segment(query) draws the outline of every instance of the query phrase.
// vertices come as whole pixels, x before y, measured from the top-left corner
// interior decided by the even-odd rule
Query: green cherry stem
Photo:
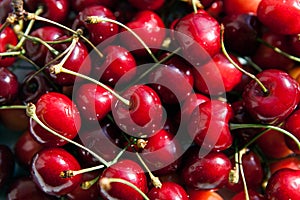
[[[244,172],[242,164],[242,158],[245,153],[247,153],[247,149],[243,148],[245,149],[240,150],[238,153],[238,159],[239,167],[242,179],[243,185],[245,196],[245,200],[250,200],[248,190],[247,183],[246,181]]]
[[[158,62],[158,60],[154,55],[150,49],[146,44],[140,37],[139,35],[138,35],[131,29],[125,25],[115,20],[98,16],[89,16],[86,18],[86,22],[89,23],[93,24],[103,22],[108,22],[116,24],[122,27],[131,33],[143,46],[155,62]]]
[[[3,109],[3,110],[6,109],[27,109],[27,106],[25,105],[11,105],[7,106],[2,106],[1,105],[0,110]]]
[[[230,62],[230,63],[234,65],[234,67],[235,67],[243,73],[248,76],[252,79],[256,81],[262,89],[264,93],[267,93],[268,91],[267,89],[256,76],[248,72],[242,68],[231,59],[233,58],[231,58],[226,50],[224,42],[224,29],[225,29],[222,23],[221,25],[221,47],[222,51],[225,56]]]
[[[84,181],[80,186],[83,190],[87,190],[96,183],[97,183],[98,179],[99,181],[100,176],[98,176],[93,179],[88,181]]]
[[[100,165],[92,167],[79,170],[75,171],[71,170],[67,170],[60,173],[60,177],[63,178],[68,178],[81,174],[94,171],[101,169],[105,167],[104,165]]]
[[[146,200],[150,200],[143,191],[140,190],[137,186],[126,180],[119,178],[111,178],[103,177],[105,178],[101,178],[99,182],[100,186],[103,190],[108,191],[111,189],[111,183],[121,183],[128,186],[132,188],[136,191]]]

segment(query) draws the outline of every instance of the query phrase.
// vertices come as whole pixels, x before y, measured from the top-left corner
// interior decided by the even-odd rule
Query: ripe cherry
[[[249,200],[265,200],[265,197],[261,194],[254,190],[250,189],[248,190]],[[240,192],[233,196],[231,200],[246,200],[245,192],[243,191]]]
[[[256,120],[263,123],[276,124],[281,122],[293,112],[299,102],[299,84],[286,73],[279,70],[272,69],[268,70],[265,70],[256,75],[257,77],[268,90],[267,94],[263,92],[261,87],[255,81],[251,81],[245,88],[243,95],[243,99],[244,105],[247,110],[252,116]],[[276,109],[274,109],[274,105],[276,105]]]
[[[0,53],[6,52],[8,48],[9,44],[10,45],[14,46],[17,45],[18,40],[16,35],[12,28],[8,27],[6,27],[0,34]],[[1,57],[0,55],[0,66],[3,67],[8,67],[12,65],[15,62],[16,58],[14,57]],[[1,27],[1,23],[0,25]]]
[[[290,35],[292,36],[288,36],[288,43],[291,48],[292,54],[296,56],[300,57],[300,41],[298,35]]]
[[[12,177],[14,170],[15,164],[14,157],[13,153],[9,147],[3,144],[1,144],[0,147],[0,188],[7,184],[7,183]]]
[[[165,2],[165,0],[155,0],[151,1],[147,0],[129,0],[129,3],[133,6],[141,10],[157,10],[162,7]]]
[[[215,191],[211,190],[196,190],[188,188],[187,190],[189,197],[190,200],[199,200],[203,199],[212,200],[224,200],[222,196]]]
[[[64,136],[70,139],[75,138],[81,126],[81,120],[80,115],[74,103],[66,96],[62,94],[54,92],[50,92],[43,95],[39,99],[36,104],[36,114],[39,119],[47,126],[51,129]],[[32,135],[38,142],[47,146],[61,146],[67,143],[67,141],[61,139],[51,133],[47,131],[38,124],[31,118],[30,121],[30,132]]]
[[[257,9],[258,6],[261,0],[254,0],[246,4],[245,4],[243,0],[224,0],[224,11],[227,15],[236,14],[246,14],[251,13],[256,15]]]
[[[281,169],[288,168],[286,169],[300,170],[300,160],[298,156],[292,156],[284,158],[272,163],[269,164],[271,174],[273,174],[277,171]]]
[[[0,94],[0,105],[9,104],[11,104],[16,99],[18,95],[19,85],[18,80],[16,75],[8,69],[3,67],[0,67],[0,85],[1,89]]]
[[[296,138],[300,139],[300,129],[299,125],[300,119],[300,110],[297,110],[293,113],[286,119],[285,124],[284,126],[286,130],[292,133]],[[300,149],[299,149],[294,141],[286,136],[285,139],[287,146],[294,152],[298,154],[300,154]]]
[[[176,200],[178,199],[183,200],[187,200],[189,199],[187,194],[183,187],[173,182],[163,182],[161,188],[157,188],[153,187],[147,194],[150,200],[157,200],[155,199],[164,200]]]
[[[78,12],[81,11],[87,7],[98,5],[101,5],[105,7],[111,8],[116,5],[114,4],[118,1],[114,0],[75,0],[70,2],[73,9]]]
[[[60,176],[63,171],[70,170],[76,171],[81,169],[79,164],[75,157],[65,150],[61,148],[45,148],[39,152],[33,157],[31,167],[31,175],[33,180],[41,190],[48,194],[53,195],[64,195],[69,193],[75,189],[82,181],[82,176],[81,174],[68,178],[64,178]]]
[[[0,24],[6,23],[5,22],[6,20],[10,12],[11,13],[12,11],[11,0],[2,0],[0,3]]]

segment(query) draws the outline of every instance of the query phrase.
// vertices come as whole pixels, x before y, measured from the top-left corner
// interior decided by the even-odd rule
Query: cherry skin
[[[165,2],[165,0],[151,0],[153,1],[145,0],[129,0],[129,2],[130,4],[138,9],[143,10],[157,10],[162,7]]]
[[[127,89],[122,95],[125,98],[129,100],[130,104],[129,107],[119,100],[113,100],[113,106],[112,110],[114,119],[119,127],[125,132],[131,135],[136,136],[151,136],[156,132],[161,129],[164,123],[163,118],[163,110],[160,99],[154,90],[148,86],[144,85],[134,85]]]
[[[11,0],[1,0],[0,5],[0,24],[6,23],[5,22],[6,20],[10,12],[11,13],[12,11]]]
[[[38,65],[43,67],[45,63],[45,59],[48,51],[48,48],[43,45],[39,43],[34,42],[30,40],[26,40],[24,48],[25,48],[26,52],[26,56],[28,57]],[[30,37],[31,36],[39,38],[44,41],[51,41],[55,40],[64,35],[64,31],[61,29],[54,26],[43,26],[39,28],[38,28],[30,33]]]
[[[300,10],[299,1],[297,0],[281,0],[277,1],[271,0],[261,0],[258,6],[257,11],[257,15],[260,21],[272,31],[279,34],[289,35],[292,34],[296,34],[300,33],[300,25],[297,20],[300,16]]]
[[[290,35],[292,36],[288,36],[288,43],[291,48],[292,54],[296,56],[300,57],[300,41],[298,35]]]
[[[243,98],[244,106],[254,119],[262,123],[277,124],[283,121],[286,117],[290,115],[299,103],[299,84],[292,78],[286,73],[282,71],[274,69],[268,69],[270,70],[265,70],[256,75],[257,77],[268,90],[267,94],[264,94],[261,87],[254,80],[249,83],[245,88],[243,94]],[[276,106],[276,109],[273,107]]]
[[[290,156],[279,160],[273,163],[269,163],[271,164],[269,165],[271,174],[273,174],[277,171],[281,169],[285,169],[286,168],[296,170],[300,170],[300,161],[299,157],[295,156],[294,157]]]
[[[220,38],[220,27],[218,22],[205,11],[201,10],[196,13],[192,13],[185,16],[178,21],[175,27],[175,37],[179,44],[182,49],[184,57],[191,63],[196,66],[199,66],[209,60],[211,55],[212,56],[218,53],[221,47]]]
[[[256,14],[257,10],[257,8],[261,0],[254,0],[246,4],[245,3],[243,0],[224,0],[224,11],[227,15],[236,14],[246,14],[251,13]]]
[[[75,97],[78,108],[83,118],[87,120],[88,121],[97,121],[103,119],[111,110],[111,103],[113,98],[112,94],[105,89],[104,88],[92,83],[88,83],[81,85],[76,91],[76,97]]]
[[[78,12],[81,11],[87,7],[98,5],[101,5],[105,7],[111,8],[116,5],[114,4],[118,1],[114,0],[75,0],[70,2],[73,9]]]
[[[177,199],[183,200],[187,200],[189,199],[187,194],[183,187],[175,183],[171,182],[163,182],[161,188],[157,188],[153,187],[147,194],[150,200],[157,200],[155,199],[164,200],[179,200]]]
[[[93,68],[93,74],[95,74],[99,77],[100,75],[100,81],[109,85],[113,87],[117,84],[115,83],[121,84],[125,84],[131,81],[134,77],[136,73],[136,63],[135,59],[131,53],[123,47],[110,45],[111,46],[107,46],[105,49],[101,50],[105,57],[105,61],[99,66]]]
[[[85,21],[87,17],[92,16],[97,16],[105,18],[113,19],[114,20],[116,19],[112,12],[112,11],[105,7],[100,5],[96,5],[92,6],[89,6],[84,8],[78,15],[74,21],[72,27],[73,29],[84,28],[84,31],[87,32],[89,40],[95,45],[97,45],[103,42],[103,41],[110,42],[114,39],[116,34],[119,32],[119,28],[116,24],[108,22],[103,22],[94,24],[90,24],[86,22]]]
[[[40,97],[36,104],[36,114],[39,119],[47,126],[51,129],[64,136],[70,139],[75,138],[81,126],[81,120],[79,112],[76,107],[74,103],[66,96],[62,94],[54,92],[50,92],[45,94]],[[30,119],[30,132],[35,140],[44,145],[49,146],[61,146],[67,143],[67,141],[61,139],[51,133],[47,131],[35,122],[34,120]]]
[[[216,192],[212,190],[196,190],[188,188],[187,190],[189,197],[190,200],[199,200],[203,199],[212,200],[224,200],[222,196],[221,196]]]
[[[129,160],[122,160],[113,165],[112,165],[104,170],[99,180],[100,182],[103,177],[110,178],[120,178],[130,182],[139,188],[142,192],[147,193],[148,190],[147,185],[147,179],[145,174],[142,168],[136,162]],[[121,183],[110,183],[110,189],[107,191],[100,187],[100,193],[103,198],[108,200],[114,198],[114,199],[133,200],[143,200],[143,197],[136,191],[132,188],[128,186]]]
[[[77,72],[88,76],[91,70],[91,59],[90,59],[88,50],[84,43],[80,41],[78,41],[75,46],[75,47],[72,51],[72,52],[63,65],[63,67],[69,70]],[[54,74],[51,73],[50,75],[56,83],[60,85],[65,86],[73,85],[76,79],[76,76],[64,73]],[[66,43],[62,43],[53,45],[54,48],[59,51],[62,52],[69,47],[70,43]],[[54,56],[49,50],[46,56],[45,63],[48,63],[53,60],[56,56]],[[67,39],[67,36],[63,36],[61,37],[56,40]],[[57,61],[48,67],[50,67],[54,64],[56,64],[60,61]]]
[[[300,186],[299,181],[300,183],[300,178],[299,173],[300,175],[300,170],[284,169],[280,169],[282,170],[279,170],[271,176],[268,182],[266,189],[266,198],[269,199],[277,200],[300,199],[300,195],[299,190],[300,190]]]
[[[0,147],[0,188],[1,188],[8,183],[8,182],[12,177],[14,170],[15,164],[14,157],[13,153],[9,147],[3,144],[1,144]]]
[[[67,194],[72,191],[80,184],[82,180],[82,176],[81,174],[68,178],[64,178],[60,177],[61,172],[63,172],[67,170],[71,170],[76,171],[81,169],[80,165],[73,155],[61,148],[55,148],[46,148],[42,150],[35,155],[32,160],[31,169],[31,175],[33,180],[40,189],[46,193],[50,195],[63,195]]]
[[[203,189],[208,190],[222,188],[227,183],[228,179],[229,172],[231,168],[231,164],[229,159],[226,155],[221,152],[210,152],[204,156],[200,155],[199,147],[194,147],[188,151],[187,155],[189,155],[186,161],[183,162],[183,167],[181,172],[181,176],[184,184],[192,189],[200,190]]]
[[[224,102],[217,100],[212,100],[201,104],[194,109],[191,115],[187,126],[189,135],[194,138],[194,142],[203,148],[212,150],[217,151],[224,150],[228,148],[232,145],[232,137],[229,128],[229,121],[233,115],[231,106]]]
[[[44,0],[40,1],[36,0],[25,0],[24,3],[26,7],[27,7],[29,11],[34,12],[38,9],[39,6],[42,6],[43,10],[42,16],[51,20],[58,22],[64,22],[67,18],[69,11],[69,1],[67,0]]]
[[[1,89],[0,94],[0,105],[9,104],[10,104],[16,99],[18,95],[19,85],[16,75],[8,69],[3,67],[0,67],[0,85]]]
[[[292,133],[296,138],[300,139],[300,128],[298,124],[299,124],[300,120],[300,110],[297,110],[289,116],[285,122],[284,126],[286,130]],[[285,136],[285,140],[288,147],[294,152],[298,154],[300,154],[300,150],[296,144],[292,139]]]
[[[248,192],[249,196],[249,199],[252,200],[265,200],[264,196],[256,191],[251,189],[250,188]],[[242,191],[233,196],[231,200],[246,200],[245,193],[246,192]]]
[[[12,28],[8,27],[6,27],[0,34],[0,53],[6,52],[9,44],[10,45],[14,46],[17,45],[18,41],[17,37],[15,33]],[[14,57],[0,57],[0,66],[3,67],[8,67],[12,65],[15,62],[16,58]],[[1,23],[0,25],[1,27]]]

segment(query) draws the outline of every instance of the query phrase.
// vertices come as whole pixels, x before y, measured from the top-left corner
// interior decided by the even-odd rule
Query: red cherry
[[[156,199],[163,200],[187,200],[189,199],[187,194],[183,187],[175,183],[171,182],[163,182],[161,188],[157,188],[153,187],[147,194],[150,200],[158,200]]]
[[[299,157],[295,156],[293,157],[288,157],[284,158],[272,163],[269,164],[271,174],[273,174],[277,171],[281,169],[288,168],[286,169],[300,170],[300,161]]]
[[[98,5],[100,5],[111,8],[114,6],[117,1],[115,0],[73,0],[75,1],[70,1],[71,5],[74,10],[78,12],[81,11],[87,7]]]
[[[298,20],[300,16],[300,10],[299,1],[297,0],[280,0],[276,1],[272,0],[261,0],[258,6],[257,11],[257,15],[260,21],[265,25],[272,31],[279,34],[283,34],[285,35],[292,34],[296,34],[300,33],[300,25]]]
[[[53,195],[64,195],[69,193],[75,189],[82,181],[82,176],[81,174],[68,178],[64,178],[60,177],[61,173],[67,170],[71,170],[76,171],[81,169],[79,164],[75,157],[65,150],[61,148],[47,148],[42,150],[35,155],[32,160],[31,173],[33,180],[41,190],[48,194]]]
[[[195,143],[203,148],[216,151],[224,150],[228,148],[232,145],[232,137],[229,128],[229,121],[232,117],[233,114],[232,109],[229,104],[218,100],[212,100],[201,104],[195,108],[189,119],[188,126],[188,132],[191,137],[194,138]]]
[[[292,53],[296,56],[300,57],[300,43],[299,36],[297,35],[290,35],[292,36],[288,36],[288,43],[291,48]]]
[[[136,162],[129,160],[122,160],[113,165],[112,165],[104,170],[99,180],[100,182],[102,178],[120,178],[130,182],[140,189],[141,191],[145,193],[148,191],[147,184],[147,179],[143,170]],[[143,200],[143,198],[137,191],[130,187],[121,183],[111,183],[110,185],[110,189],[107,191],[100,187],[100,191],[101,195],[104,199],[112,199],[135,200]]]
[[[16,98],[17,98],[18,94],[19,84],[17,78],[17,76],[12,72],[6,68],[2,67],[0,67],[0,89],[1,87],[0,94],[0,105],[9,104],[13,103]]]
[[[189,196],[189,199],[192,200],[200,200],[204,199],[209,200],[224,200],[222,196],[221,196],[216,192],[212,190],[198,190],[190,189],[190,187],[187,191]]]
[[[261,194],[255,191],[255,190],[250,189],[248,190],[249,200],[265,200],[265,197]],[[246,192],[242,191],[233,196],[231,200],[246,200],[245,193]]]
[[[8,27],[6,27],[0,34],[0,53],[6,52],[7,50],[8,45],[12,45],[13,46],[17,45],[18,41],[17,37],[15,33],[12,28]],[[16,58],[14,57],[0,57],[0,66],[3,67],[8,67],[12,65],[15,62]],[[1,27],[1,23],[0,25]]]
[[[203,189],[208,190],[220,188],[224,186],[228,180],[229,172],[231,168],[231,164],[229,158],[224,154],[220,152],[211,152],[205,155],[206,156],[201,155],[201,152],[198,147],[194,147],[187,152],[188,157],[187,160],[183,162],[183,168],[181,173],[182,179],[185,185],[193,189],[199,190]]]
[[[112,110],[114,119],[119,127],[128,134],[136,136],[150,136],[157,132],[157,131],[161,129],[164,123],[163,118],[163,110],[160,99],[153,89],[148,86],[144,85],[134,85],[125,91],[122,96],[130,101],[129,107],[119,100],[113,101],[113,108]]]
[[[224,0],[224,10],[227,15],[234,14],[246,14],[251,13],[256,14],[257,10],[257,8],[261,0],[253,0],[250,2],[246,4],[245,3],[243,0]]]
[[[81,126],[81,119],[78,111],[74,103],[66,96],[62,94],[54,92],[49,92],[40,97],[36,104],[36,114],[39,119],[47,126],[58,133],[70,139],[75,138]],[[61,146],[67,143],[67,141],[61,139],[51,133],[47,131],[35,122],[34,120],[30,119],[30,131],[34,139],[35,139],[40,143],[49,146]]]
[[[6,20],[10,12],[11,13],[12,11],[11,0],[1,0],[0,5],[0,24],[6,23],[5,22]]]
[[[39,6],[42,6],[43,10],[42,16],[51,20],[58,22],[63,22],[66,20],[69,13],[69,1],[67,0],[41,0],[43,1],[35,0],[25,0],[24,3],[28,10],[32,12],[35,12]]]
[[[12,177],[14,171],[15,163],[14,159],[14,155],[10,148],[7,146],[3,144],[1,144],[0,147],[0,187],[1,189],[4,185],[8,184],[8,182]]]
[[[220,39],[220,27],[218,22],[205,11],[201,10],[196,13],[192,13],[185,16],[178,21],[175,27],[175,37],[179,44],[182,49],[184,57],[191,63],[196,66],[199,66],[209,60],[211,55],[213,56],[220,51],[221,46]]]
[[[257,77],[267,89],[268,93],[266,94],[263,92],[261,87],[253,80],[245,87],[243,94],[243,99],[244,105],[247,110],[252,116],[256,120],[263,123],[277,124],[283,121],[286,117],[290,115],[296,107],[298,105],[300,96],[299,95],[300,88],[298,83],[286,73],[279,70],[272,69],[268,70],[265,70],[256,75]],[[276,106],[276,109],[273,107]]]
[[[277,200],[281,200],[300,199],[300,192],[299,194],[300,188],[300,170],[285,169],[281,169],[272,175],[268,182],[266,189],[266,198],[268,199]]]
[[[48,49],[47,47],[39,43],[34,42],[30,40],[26,40],[24,48],[25,48],[27,56],[38,65],[43,66],[44,66],[45,62],[46,54],[47,56]],[[52,41],[58,39],[58,38],[63,36],[64,34],[63,30],[54,26],[43,26],[31,32],[30,36],[37,37],[44,41]]]
[[[292,133],[296,138],[300,139],[300,129],[299,125],[300,121],[300,110],[297,110],[293,113],[287,118],[284,126],[286,130]],[[288,147],[294,152],[298,154],[300,154],[300,150],[298,146],[296,144],[292,139],[285,136],[285,140]]]
[[[162,7],[165,2],[165,0],[150,0],[152,1],[146,0],[128,0],[129,3],[133,6],[141,10],[157,10]]]

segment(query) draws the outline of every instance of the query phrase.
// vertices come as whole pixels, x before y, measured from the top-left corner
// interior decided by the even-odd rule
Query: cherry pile
[[[0,122],[3,141],[7,141],[10,134],[16,134],[11,144],[0,142],[0,191],[8,200],[45,199],[68,199],[175,200],[223,199],[242,200],[300,200],[300,112],[299,108],[300,98],[300,0],[254,0],[246,3],[242,0],[84,0],[0,0]]]

